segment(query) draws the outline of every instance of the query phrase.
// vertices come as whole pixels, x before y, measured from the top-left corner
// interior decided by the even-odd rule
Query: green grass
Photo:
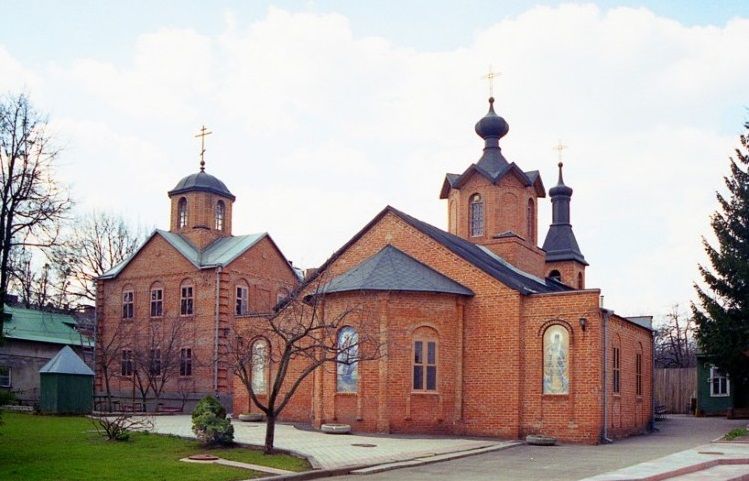
[[[749,430],[745,427],[739,427],[741,428],[736,428],[730,431],[725,435],[724,439],[729,440],[733,440],[740,437],[749,436]]]
[[[127,481],[225,481],[246,479],[264,475],[253,471],[210,464],[204,465],[182,462],[178,459],[197,453],[206,452],[228,459],[294,471],[301,471],[311,468],[305,460],[286,455],[267,456],[254,449],[240,447],[205,450],[195,441],[168,436],[136,432],[127,442],[107,441],[98,435],[88,418],[41,416],[4,412],[3,417],[4,423],[0,428],[0,481],[104,481],[108,480]]]

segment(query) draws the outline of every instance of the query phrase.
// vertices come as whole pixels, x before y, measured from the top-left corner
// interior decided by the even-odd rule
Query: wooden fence
[[[655,369],[654,385],[655,400],[656,406],[665,406],[666,412],[684,414],[689,413],[689,408],[692,397],[696,397],[697,379],[697,371],[695,367],[692,368],[663,368]]]

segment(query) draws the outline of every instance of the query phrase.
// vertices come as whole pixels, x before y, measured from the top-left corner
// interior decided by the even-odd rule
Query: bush
[[[233,443],[234,429],[231,424],[230,420],[226,419],[226,411],[217,399],[211,396],[207,396],[200,400],[192,413],[192,418],[193,424],[192,428],[199,441],[205,445],[225,445]]]
[[[90,418],[97,432],[108,440],[117,441],[127,441],[130,437],[132,430],[149,430],[153,429],[153,425],[150,421],[138,418],[126,414],[118,416],[93,416]]]

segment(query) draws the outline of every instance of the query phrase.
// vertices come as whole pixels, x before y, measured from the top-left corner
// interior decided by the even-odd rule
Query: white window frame
[[[715,365],[710,367],[708,383],[710,387],[710,397],[730,397],[730,380],[727,375],[721,374],[719,369]],[[726,382],[726,389],[725,393],[715,393],[714,388],[715,388],[714,379],[724,378]]]
[[[3,384],[4,383],[0,383],[0,388],[11,388],[12,386],[12,368],[9,366],[0,366],[0,370],[4,369],[7,370],[7,376],[0,376],[0,379],[7,377],[7,383]]]
[[[235,311],[235,316],[243,316],[248,315],[249,311],[249,287],[244,285],[237,285],[236,288]]]

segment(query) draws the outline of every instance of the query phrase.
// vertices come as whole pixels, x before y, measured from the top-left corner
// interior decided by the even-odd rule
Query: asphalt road
[[[737,426],[746,426],[746,420],[727,420],[723,418],[697,418],[685,416],[668,416],[665,421],[658,423],[659,431],[652,434],[632,437],[607,445],[592,446],[568,445],[549,447],[540,447],[524,445],[496,452],[449,461],[367,475],[351,475],[334,479],[338,481],[379,481],[383,480],[426,481],[468,480],[475,481],[573,481],[647,461],[707,443]]]

